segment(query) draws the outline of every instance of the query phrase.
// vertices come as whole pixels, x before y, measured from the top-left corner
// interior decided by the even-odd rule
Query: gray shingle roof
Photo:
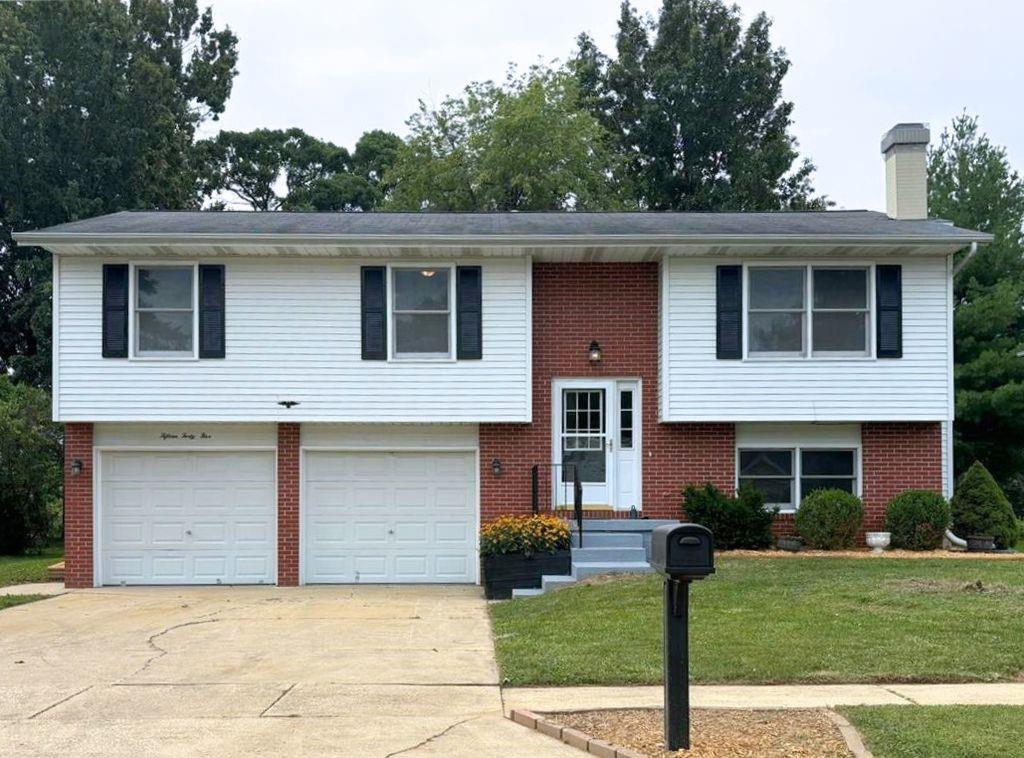
[[[478,213],[376,213],[127,211],[53,226],[42,230],[18,233],[15,237],[27,243],[78,237],[193,237],[313,237],[336,238],[398,237],[419,238],[442,237],[490,238],[547,237],[628,238],[796,238],[906,240],[953,242],[989,241],[990,235],[957,227],[940,220],[894,220],[879,211],[768,212],[594,212]]]

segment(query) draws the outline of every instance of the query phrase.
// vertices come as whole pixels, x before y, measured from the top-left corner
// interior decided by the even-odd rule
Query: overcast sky
[[[509,63],[526,66],[540,59],[566,59],[579,32],[588,31],[608,53],[612,50],[619,0],[255,0],[212,0],[216,24],[228,24],[239,37],[239,72],[224,116],[203,129],[204,137],[220,129],[297,128],[350,148],[365,129],[384,128],[405,135],[405,122],[421,98],[429,103],[459,92],[470,80],[502,79]],[[1024,3],[1013,0],[741,0],[745,21],[763,9],[774,20],[772,40],[786,49],[793,64],[785,82],[785,96],[795,103],[794,128],[802,152],[818,165],[815,186],[845,208],[884,208],[884,189],[879,140],[886,128],[899,121],[925,121],[936,141],[943,125],[964,108],[980,116],[982,127],[994,141],[1007,146],[1013,165],[1024,169]],[[661,0],[633,0],[639,10],[656,14]]]

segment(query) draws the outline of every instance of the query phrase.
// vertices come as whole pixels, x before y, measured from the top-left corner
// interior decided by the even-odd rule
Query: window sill
[[[408,364],[433,364],[456,363],[458,358],[447,356],[440,356],[436,357],[422,356],[393,356],[388,359],[387,363]]]
[[[845,362],[870,363],[878,362],[878,358],[874,356],[856,355],[842,356],[838,355],[834,356],[811,356],[789,355],[761,356],[749,355],[741,362],[765,363],[780,362],[822,363]]]
[[[132,362],[165,362],[178,363],[196,361],[200,360],[198,356],[194,355],[184,355],[180,356],[168,355],[155,355],[151,356],[141,355],[131,356],[127,359]]]

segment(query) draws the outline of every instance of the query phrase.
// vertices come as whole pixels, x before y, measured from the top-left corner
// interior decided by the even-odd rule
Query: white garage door
[[[100,532],[102,580],[103,584],[213,584],[274,583],[276,538],[275,458],[272,452],[105,452],[101,454]]]
[[[458,452],[310,452],[304,455],[304,496],[305,528],[304,575],[307,583],[403,583],[430,582],[451,583],[476,581],[476,547],[477,513],[475,454]]]

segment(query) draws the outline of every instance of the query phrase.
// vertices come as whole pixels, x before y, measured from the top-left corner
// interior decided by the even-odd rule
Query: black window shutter
[[[199,359],[216,359],[225,357],[225,267],[221,265],[199,265]]]
[[[482,270],[480,266],[458,266],[456,284],[457,320],[457,359],[482,359]]]
[[[742,359],[742,266],[718,266],[716,280],[716,300],[717,306],[716,333],[716,354],[718,359]]]
[[[127,264],[103,265],[102,276],[102,356],[106,358],[128,358],[128,332],[129,268]]]
[[[877,265],[876,270],[876,289],[877,311],[876,321],[877,358],[902,358],[902,267],[898,265]]]
[[[361,270],[361,312],[362,356],[363,360],[387,360],[387,321],[386,268],[382,266],[364,266]]]

